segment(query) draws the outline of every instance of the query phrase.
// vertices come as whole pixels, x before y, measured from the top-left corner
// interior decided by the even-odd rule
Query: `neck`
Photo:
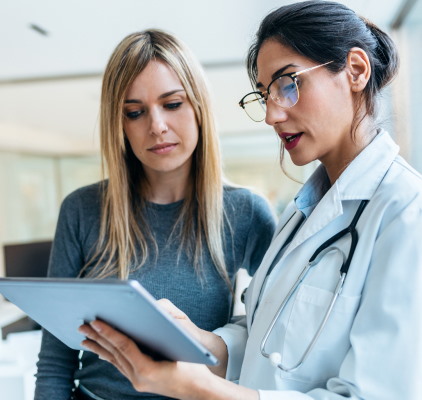
[[[176,202],[185,198],[191,183],[190,174],[175,173],[169,174],[163,174],[160,176],[155,175],[154,177],[148,175],[148,188],[145,193],[146,200],[158,204],[168,204]]]
[[[355,132],[354,139],[349,134],[346,141],[341,143],[340,144],[333,158],[329,160],[321,160],[325,167],[331,184],[334,184],[335,182],[349,165],[368,144],[373,140],[377,133],[377,130],[373,128],[373,125],[365,118],[360,124],[358,128]]]

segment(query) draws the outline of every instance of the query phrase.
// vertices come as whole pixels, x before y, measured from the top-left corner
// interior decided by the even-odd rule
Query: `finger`
[[[135,342],[123,334],[114,329],[107,324],[99,320],[95,320],[90,323],[91,326],[96,332],[99,337],[100,344],[105,347],[107,351],[112,353],[118,364],[120,365],[121,371],[131,382],[134,387],[139,391],[146,391],[144,376],[147,375],[149,370],[153,369],[156,362],[150,357],[141,352]]]
[[[100,359],[107,361],[111,363],[117,367],[120,367],[120,365],[114,357],[113,354],[108,351],[103,347],[96,342],[96,341],[90,339],[86,339],[81,342],[82,345],[90,351],[97,354],[98,355]]]
[[[170,300],[169,300],[165,298],[158,300],[157,303],[158,305],[172,316],[177,319],[188,319],[187,315],[173,304]]]
[[[131,351],[139,351],[139,350],[135,343],[125,335],[121,333],[107,324],[98,320],[90,322],[90,326],[94,329],[96,333],[105,343],[110,345],[117,350],[123,354],[130,354]]]
[[[100,358],[109,362],[116,366],[124,375],[133,374],[133,368],[130,361],[127,359],[126,354],[120,354],[119,349],[115,348],[112,343],[109,342],[107,338],[101,336],[101,334],[94,329],[92,327],[90,324],[85,324],[79,328],[79,331],[89,339],[86,341],[82,342],[82,345],[86,347],[91,351],[97,354]]]
[[[122,362],[129,362],[132,369],[138,369],[144,365],[152,361],[151,357],[148,356],[141,352],[139,348],[135,342],[127,336],[101,321],[96,320],[89,323],[99,337],[99,342],[105,349],[114,354],[115,358],[122,358]]]

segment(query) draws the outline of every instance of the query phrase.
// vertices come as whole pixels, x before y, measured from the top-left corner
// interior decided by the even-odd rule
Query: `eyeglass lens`
[[[281,76],[272,82],[268,88],[271,98],[279,105],[284,108],[289,108],[293,106],[297,103],[299,96],[298,88],[296,83],[292,77],[288,76]],[[251,119],[257,122],[263,121],[265,119],[266,109],[266,103],[263,96],[257,92],[252,92],[243,99],[243,105],[246,112]]]
[[[293,78],[289,76],[282,76],[277,79],[273,81],[269,88],[270,95],[275,102],[284,108],[289,108],[293,106],[297,103],[299,95],[297,86]]]
[[[266,104],[265,100],[262,95],[257,92],[253,92],[245,96],[243,100],[243,107],[248,116],[254,121],[259,122],[263,121],[265,117],[266,113]]]

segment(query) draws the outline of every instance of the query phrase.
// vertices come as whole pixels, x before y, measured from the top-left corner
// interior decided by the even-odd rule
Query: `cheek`
[[[348,124],[352,121],[354,114],[354,110],[353,95],[349,87],[345,74],[340,74],[333,78],[332,85],[330,93],[330,99],[329,99],[332,112],[334,118],[338,120],[340,124]]]
[[[138,132],[134,131],[133,127],[129,127],[129,128],[125,127],[125,134],[127,141],[131,148],[133,153],[139,158],[143,153],[142,148],[143,150],[143,139],[144,135],[143,135]]]
[[[198,144],[199,138],[199,129],[197,125],[196,125],[192,127],[190,138],[191,143],[192,147],[196,148]]]
[[[335,130],[342,129],[344,125],[351,124],[354,113],[353,103],[351,94],[346,92],[343,88],[336,85],[330,85],[329,87],[321,88],[316,92],[311,101],[306,103],[306,109],[302,111],[304,116],[309,122],[309,120],[313,121],[313,125],[317,124],[316,128],[320,127],[331,130],[334,128]]]
[[[199,128],[195,114],[192,108],[184,116],[180,121],[179,127],[181,135],[184,135],[185,139],[188,143],[189,147],[196,148],[198,142],[199,136]]]

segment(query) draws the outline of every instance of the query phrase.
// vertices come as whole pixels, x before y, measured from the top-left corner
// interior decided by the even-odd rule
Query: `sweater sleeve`
[[[69,348],[47,331],[43,329],[43,336],[37,366],[35,400],[53,399],[58,400],[69,400],[74,384],[74,374],[78,367],[78,358],[79,352]],[[60,212],[50,258],[48,277],[76,277],[84,263],[81,247],[80,211],[78,207],[78,197],[73,194],[64,200]]]

